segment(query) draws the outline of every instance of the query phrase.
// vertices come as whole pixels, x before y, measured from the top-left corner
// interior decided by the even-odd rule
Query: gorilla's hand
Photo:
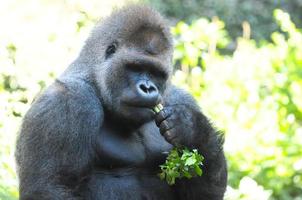
[[[160,130],[160,132],[166,140],[170,143],[174,145],[182,145],[190,147],[192,145],[196,130],[195,126],[196,118],[195,113],[194,115],[194,110],[185,105],[179,104],[175,104],[177,105],[173,105],[165,107],[155,116],[155,121]]]

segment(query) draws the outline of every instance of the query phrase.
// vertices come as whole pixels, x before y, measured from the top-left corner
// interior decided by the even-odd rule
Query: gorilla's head
[[[125,120],[141,124],[152,119],[153,113],[152,108],[159,103],[169,80],[172,69],[172,55],[173,51],[172,38],[169,29],[164,20],[158,13],[149,7],[133,5],[116,11],[112,15],[98,23],[88,39],[81,53],[82,62],[88,63],[92,69],[93,79],[99,91],[100,97],[106,114],[114,117],[119,120]]]

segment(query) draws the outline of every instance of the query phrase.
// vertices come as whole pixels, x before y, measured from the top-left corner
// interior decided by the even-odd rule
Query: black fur
[[[225,191],[227,177],[226,164],[222,147],[223,142],[217,131],[214,130],[191,96],[170,84],[173,46],[170,33],[164,21],[156,11],[144,6],[130,6],[117,11],[96,26],[79,56],[67,69],[34,103],[24,118],[17,144],[16,155],[20,185],[20,200],[108,200],[129,199],[138,200],[142,199],[167,200],[171,199],[206,200],[221,200]],[[170,186],[158,178],[159,166],[166,160],[166,152],[172,148],[172,144],[179,144],[198,149],[205,156],[203,176],[187,180],[178,180],[174,186]],[[157,115],[150,109],[160,102],[166,107]]]

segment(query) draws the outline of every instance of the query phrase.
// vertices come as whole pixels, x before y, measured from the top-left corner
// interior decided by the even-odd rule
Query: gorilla
[[[224,195],[227,177],[226,162],[223,151],[223,138],[203,114],[191,95],[171,84],[173,43],[166,21],[153,9],[143,5],[129,5],[121,9],[115,11],[108,17],[98,23],[86,41],[78,57],[42,94],[38,96],[25,116],[17,140],[16,157],[19,180],[20,200],[122,200],[126,199],[137,200],[222,200]],[[174,145],[182,145],[192,149],[196,149],[205,157],[202,176],[189,179],[179,179],[172,187],[158,177],[159,166],[165,162],[168,153]],[[158,113],[153,112],[152,108],[160,102],[165,107]]]

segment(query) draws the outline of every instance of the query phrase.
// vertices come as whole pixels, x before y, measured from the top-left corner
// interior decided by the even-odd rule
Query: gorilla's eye
[[[107,47],[106,52],[105,58],[107,59],[108,58],[113,54],[116,52],[117,46],[117,42],[113,42],[112,44]]]

